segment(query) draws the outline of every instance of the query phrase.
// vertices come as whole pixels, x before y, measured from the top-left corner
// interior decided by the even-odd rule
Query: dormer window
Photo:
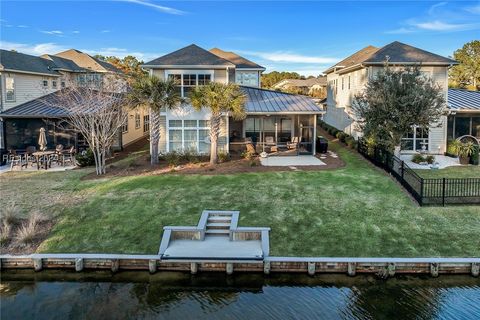
[[[236,76],[235,81],[237,84],[246,86],[257,87],[259,86],[258,72],[256,71],[241,71],[237,70],[236,72]]]

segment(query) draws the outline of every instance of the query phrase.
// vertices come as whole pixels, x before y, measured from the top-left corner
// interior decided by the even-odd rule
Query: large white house
[[[373,76],[381,70],[387,60],[391,66],[402,67],[410,65],[421,65],[421,71],[426,75],[432,78],[435,83],[439,84],[443,91],[447,101],[448,97],[448,69],[458,63],[451,59],[405,44],[396,41],[380,48],[368,46],[355,53],[329,68],[324,72],[327,76],[327,94],[326,113],[324,117],[325,122],[357,138],[362,134],[356,126],[352,109],[352,102],[355,95],[364,89],[369,77]],[[447,116],[443,116],[438,123],[433,124],[428,128],[413,127],[411,132],[402,141],[402,152],[412,152],[424,150],[434,154],[440,154],[446,152],[447,138]]]
[[[311,154],[315,152],[316,119],[318,115],[323,113],[322,109],[309,98],[304,96],[279,92],[260,88],[260,77],[265,68],[232,52],[226,52],[216,48],[209,51],[193,44],[148,62],[142,66],[151,74],[163,79],[171,78],[177,81],[178,89],[182,96],[188,98],[190,92],[197,86],[201,86],[213,81],[223,83],[237,83],[247,96],[246,108],[247,118],[241,121],[234,121],[227,113],[223,117],[219,142],[219,149],[228,152],[240,152],[245,150],[245,142],[250,140],[257,144],[257,149],[274,146],[276,151],[291,145],[291,141],[298,141],[295,147],[299,153]],[[192,107],[187,106],[177,110],[162,110],[161,115],[161,139],[159,147],[160,152],[193,150],[202,153],[209,153],[210,145],[209,138],[210,115],[207,109],[200,112],[194,111]]]

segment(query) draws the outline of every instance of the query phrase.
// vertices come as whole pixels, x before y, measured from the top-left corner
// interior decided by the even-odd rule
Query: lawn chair
[[[34,152],[36,152],[36,147],[34,146],[28,146],[26,149],[24,157],[25,157],[25,164],[26,168],[30,163],[32,167],[36,162],[36,158],[33,155]]]
[[[11,158],[11,162],[10,169],[12,171],[14,167],[19,166],[21,171],[23,168],[23,166],[27,166],[26,163],[24,156],[20,154],[16,154]]]
[[[287,148],[290,149],[298,149],[298,147],[301,141],[301,137],[298,137],[294,136],[293,138],[292,136],[291,142],[287,142]]]
[[[71,147],[70,147],[68,151],[65,152],[65,151],[61,153],[61,157],[62,165],[64,166],[68,163],[72,164],[70,165],[75,165],[75,147],[73,146]]]

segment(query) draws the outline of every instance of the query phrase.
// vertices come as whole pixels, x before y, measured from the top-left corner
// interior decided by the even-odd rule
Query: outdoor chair
[[[55,149],[56,153],[58,154],[62,152],[64,148],[65,147],[61,144],[58,144]]]
[[[265,136],[265,144],[268,146],[275,146],[276,144],[274,139],[275,138],[271,136],[267,136],[266,138]]]
[[[10,169],[11,170],[13,170],[14,167],[19,166],[21,171],[24,165],[25,166],[26,166],[26,162],[24,156],[15,154],[11,160]]]
[[[16,150],[12,149],[9,149],[7,154],[4,154],[2,160],[6,163],[11,163],[11,162],[16,154]]]
[[[256,154],[256,151],[253,145],[253,143],[249,142],[247,142],[246,145],[246,152],[250,154]]]
[[[33,155],[34,152],[36,152],[36,147],[34,146],[29,146],[26,148],[25,155],[25,166],[28,166],[30,163],[32,166],[36,163],[36,159]]]
[[[297,136],[293,137],[292,136],[291,142],[287,142],[287,148],[290,149],[297,149],[299,144],[301,141],[301,137],[295,137]]]
[[[73,146],[71,147],[70,147],[68,151],[64,151],[60,154],[62,165],[64,166],[68,163],[72,164],[70,165],[75,165],[75,147]]]

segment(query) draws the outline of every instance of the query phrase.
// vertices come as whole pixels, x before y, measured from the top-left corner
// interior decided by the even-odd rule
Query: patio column
[[[312,147],[313,155],[317,154],[316,153],[316,148],[317,130],[317,115],[313,115],[314,119],[313,124],[314,125],[313,130],[313,143]]]

